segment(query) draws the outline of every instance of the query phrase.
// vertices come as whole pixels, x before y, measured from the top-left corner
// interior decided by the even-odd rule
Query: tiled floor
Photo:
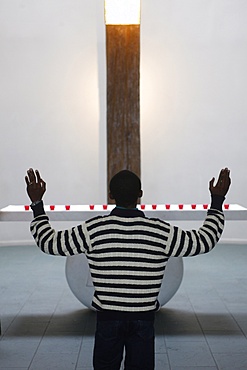
[[[0,339],[0,370],[54,370],[92,370],[92,354],[95,323],[95,313],[87,309],[73,296],[66,283],[64,270],[65,258],[44,255],[34,246],[27,247],[0,247],[0,315],[2,327],[2,335]],[[183,282],[178,292],[166,306],[156,315],[156,370],[230,370],[247,369],[247,245],[218,245],[214,251],[207,255],[184,259],[185,270]]]

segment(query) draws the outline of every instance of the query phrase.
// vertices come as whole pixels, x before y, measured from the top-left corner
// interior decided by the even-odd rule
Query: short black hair
[[[117,205],[127,207],[131,205],[136,202],[139,197],[141,189],[141,182],[138,176],[134,173],[128,170],[122,170],[113,176],[109,184],[110,192],[115,201]]]

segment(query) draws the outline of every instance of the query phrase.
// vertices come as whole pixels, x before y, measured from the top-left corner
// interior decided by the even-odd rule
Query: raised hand
[[[41,200],[46,190],[46,184],[42,178],[41,177],[38,170],[34,171],[31,167],[27,172],[27,176],[26,174],[25,179],[27,186],[27,193],[32,202],[36,202]]]
[[[225,196],[227,193],[229,189],[231,183],[230,174],[230,170],[227,168],[221,170],[219,175],[218,180],[215,186],[214,185],[215,178],[211,178],[213,179],[209,182],[209,188],[211,195],[216,195]]]

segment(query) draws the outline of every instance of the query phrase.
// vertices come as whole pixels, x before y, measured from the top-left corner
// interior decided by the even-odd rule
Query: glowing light
[[[127,25],[140,24],[140,0],[105,0],[105,23],[109,25]]]

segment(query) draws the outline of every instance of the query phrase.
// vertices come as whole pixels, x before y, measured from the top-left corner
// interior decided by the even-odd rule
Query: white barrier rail
[[[138,205],[137,208],[143,211],[147,217],[154,217],[169,221],[173,220],[190,221],[202,220],[205,218],[208,207],[209,209],[209,204],[154,204],[150,205]],[[47,214],[52,221],[83,221],[99,215],[107,215],[116,206],[112,205],[45,205],[45,210]],[[0,222],[31,221],[33,217],[33,213],[29,205],[10,205],[0,210]],[[239,220],[247,220],[247,208],[244,207],[238,204],[225,204],[223,207],[226,220],[238,221]]]

